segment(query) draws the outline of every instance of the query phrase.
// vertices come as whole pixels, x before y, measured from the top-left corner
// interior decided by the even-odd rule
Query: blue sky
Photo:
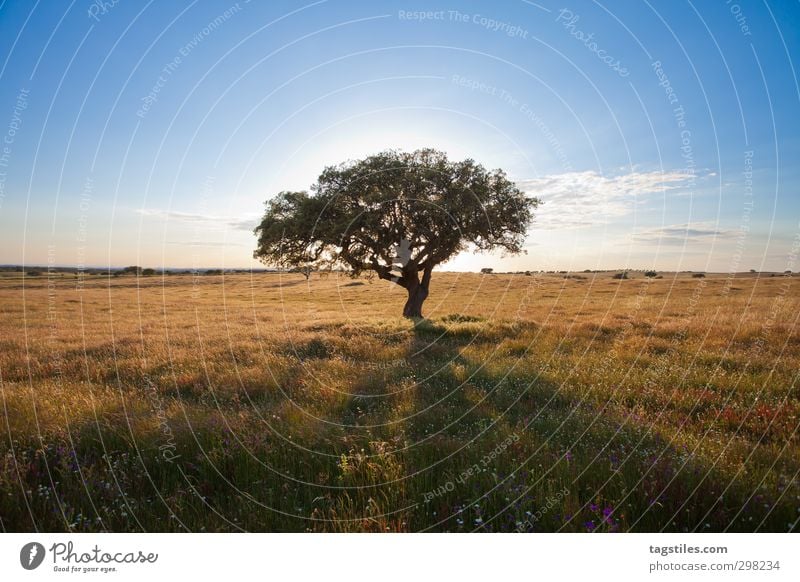
[[[324,166],[389,148],[437,147],[457,158],[471,157],[491,168],[501,167],[526,191],[545,200],[528,238],[527,255],[512,258],[464,254],[446,267],[459,270],[490,266],[503,270],[544,269],[645,268],[719,271],[796,269],[791,246],[800,232],[800,92],[798,85],[800,2],[497,2],[159,2],[26,2],[5,0],[0,13],[0,264],[225,267],[252,267],[253,228],[266,200],[281,190],[309,188]]]

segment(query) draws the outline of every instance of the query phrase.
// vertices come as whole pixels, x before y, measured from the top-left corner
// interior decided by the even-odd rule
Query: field
[[[668,531],[796,531],[800,509],[798,424],[800,420],[799,278],[795,276],[662,274],[664,278],[616,280],[611,273],[504,275],[435,273],[421,323],[401,319],[404,290],[382,281],[354,280],[341,276],[256,274],[90,277],[42,272],[39,277],[0,276],[0,383],[2,402],[0,453],[0,528],[4,531]]]

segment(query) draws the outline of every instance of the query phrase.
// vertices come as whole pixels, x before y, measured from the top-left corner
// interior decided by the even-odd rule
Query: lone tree
[[[443,153],[429,148],[408,153],[390,150],[360,160],[326,168],[308,193],[284,191],[266,203],[266,212],[255,232],[259,242],[253,256],[268,265],[285,268],[329,266],[344,269],[353,277],[369,271],[406,289],[409,294],[402,315],[413,318],[422,318],[422,305],[428,295],[433,268],[465,250],[486,251],[496,248],[511,254],[520,254],[527,229],[541,200],[524,195],[500,170],[489,171],[471,159],[453,163]]]

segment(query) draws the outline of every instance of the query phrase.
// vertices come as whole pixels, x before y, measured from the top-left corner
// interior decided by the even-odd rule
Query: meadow
[[[7,273],[0,278],[0,530],[5,531],[208,531],[461,532],[792,531],[800,518],[800,418],[799,277],[780,274],[698,275],[666,273],[655,279],[633,272],[628,279],[614,279],[611,272],[527,275],[435,273],[422,322],[400,318],[405,291],[384,281],[271,273],[108,277],[44,272],[36,278]]]

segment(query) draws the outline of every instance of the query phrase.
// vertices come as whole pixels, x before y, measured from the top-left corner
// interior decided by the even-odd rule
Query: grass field
[[[800,278],[788,276],[663,274],[661,279],[614,280],[611,273],[492,275],[436,273],[420,324],[400,318],[404,291],[385,282],[272,274],[87,278],[43,272],[40,277],[0,276],[0,384],[2,400],[0,455],[0,527],[5,531],[656,531],[796,531],[800,514],[799,300]]]

